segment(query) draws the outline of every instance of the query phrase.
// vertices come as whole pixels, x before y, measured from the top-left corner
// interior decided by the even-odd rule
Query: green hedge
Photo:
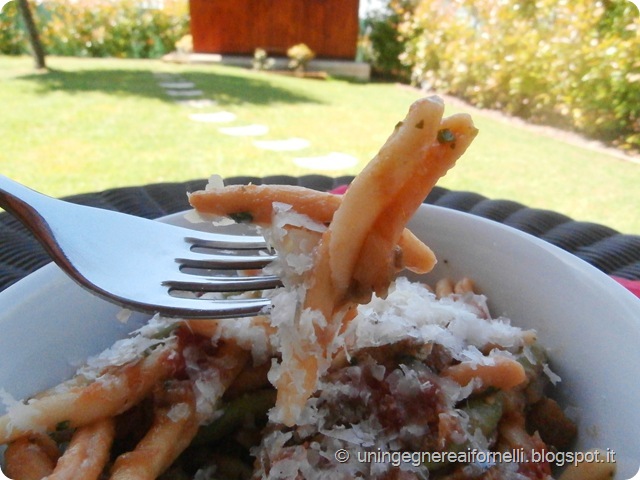
[[[95,57],[155,58],[175,50],[175,42],[189,32],[189,16],[185,1],[165,0],[163,9],[143,9],[139,1],[131,0],[82,0],[75,2],[64,0],[48,0],[37,4],[32,2],[43,45],[47,53],[53,55]],[[17,9],[17,2],[13,1],[7,4],[0,15],[0,54],[22,54],[30,52],[23,24]]]
[[[17,2],[14,0],[5,5],[0,12],[0,54],[16,55],[28,53],[28,44],[22,20],[19,15],[18,11]]]
[[[460,97],[478,106],[497,109],[538,123],[574,129],[587,135],[629,149],[640,150],[640,19],[637,8],[626,0],[396,0],[390,0],[389,18],[398,20],[395,40],[404,47],[399,59],[411,72],[411,80],[414,84]]]
[[[361,29],[363,33],[360,44],[364,59],[371,65],[371,74],[377,78],[392,78],[404,81],[409,79],[411,71],[409,67],[402,64],[400,59],[405,47],[404,43],[398,36],[398,27],[402,19],[396,12],[383,9],[377,9],[369,12],[362,24]]]

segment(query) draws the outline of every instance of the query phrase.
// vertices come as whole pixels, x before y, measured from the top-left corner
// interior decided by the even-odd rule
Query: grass
[[[49,58],[50,73],[33,73],[30,57],[0,57],[0,172],[50,195],[61,196],[113,187],[208,177],[212,173],[228,176],[320,173],[330,175],[356,174],[373,157],[411,102],[420,96],[420,92],[390,84],[308,80],[218,66],[173,65],[147,60]],[[566,143],[475,112],[474,119],[481,133],[467,154],[439,184],[448,188],[474,191],[490,198],[509,198],[531,207],[551,209],[579,220],[601,223],[625,233],[640,234],[640,165]],[[174,102],[156,82],[152,72],[170,72],[195,83],[218,106],[205,111],[225,109],[238,115],[233,125],[256,123],[268,124],[269,132],[263,139],[304,138],[312,143],[307,150],[295,152],[271,152],[255,148],[251,139],[226,136],[217,131],[220,125],[191,122],[187,117],[191,110]],[[312,172],[293,163],[294,156],[321,156],[334,151],[351,154],[360,160],[353,169]],[[448,107],[447,114],[460,109]]]

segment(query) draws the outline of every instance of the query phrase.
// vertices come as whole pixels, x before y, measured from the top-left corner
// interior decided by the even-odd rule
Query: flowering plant
[[[287,51],[287,55],[290,59],[289,68],[297,72],[304,72],[309,62],[315,57],[315,53],[304,43],[300,43],[291,47]]]

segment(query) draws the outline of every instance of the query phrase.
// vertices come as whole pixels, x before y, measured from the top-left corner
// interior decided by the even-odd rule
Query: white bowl
[[[431,277],[451,276],[457,278],[464,275],[472,277],[489,299],[494,316],[503,315],[511,318],[515,325],[537,329],[541,343],[548,349],[552,369],[563,378],[557,388],[560,401],[577,413],[580,433],[576,451],[598,448],[615,452],[619,479],[630,479],[638,472],[640,463],[640,412],[636,403],[640,396],[640,301],[605,274],[572,255],[539,239],[498,223],[449,209],[423,205],[410,224],[411,229],[435,251],[439,262]],[[0,387],[18,399],[56,384],[71,375],[88,356],[99,352],[146,320],[143,316],[135,315],[125,324],[116,319],[119,309],[87,293],[71,281],[53,265],[48,265],[0,293]],[[204,224],[193,225],[183,218],[183,213],[164,218],[167,222],[200,229],[209,228]]]

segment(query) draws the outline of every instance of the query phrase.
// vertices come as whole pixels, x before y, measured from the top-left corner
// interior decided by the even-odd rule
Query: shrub
[[[9,1],[0,11],[0,53],[12,55],[18,55],[28,53],[28,41],[16,1]]]
[[[374,75],[386,78],[395,78],[406,81],[410,75],[410,69],[400,61],[400,57],[405,48],[404,39],[398,35],[398,27],[403,17],[404,9],[399,6],[390,5],[384,9],[378,9],[370,12],[364,20],[363,27],[364,34],[362,40],[364,60],[370,63]]]
[[[288,48],[287,55],[290,59],[289,64],[289,68],[297,72],[304,72],[309,62],[315,57],[315,53],[304,43],[300,43]]]
[[[165,0],[163,9],[155,9],[143,8],[138,0],[78,0],[72,3],[65,0],[48,0],[39,4],[36,13],[43,45],[49,54],[71,56],[149,58],[159,57],[173,50],[176,42],[188,33],[188,14],[186,2],[175,0]],[[6,22],[13,25],[13,30],[5,35],[4,28],[0,40],[0,53],[10,54],[25,53],[26,47],[23,33],[16,16],[11,18],[0,18],[0,22]]]
[[[252,63],[252,69],[260,71],[269,70],[275,66],[275,59],[269,57],[267,51],[261,48],[256,48],[254,52]]]
[[[415,84],[461,97],[480,107],[495,108],[540,123],[572,128],[599,139],[627,148],[640,150],[640,56],[640,20],[636,6],[625,0],[504,0],[452,0],[445,2],[437,0],[422,0],[415,3],[411,12],[398,26],[398,35],[405,40],[406,49],[399,58],[411,70],[411,81]]]

